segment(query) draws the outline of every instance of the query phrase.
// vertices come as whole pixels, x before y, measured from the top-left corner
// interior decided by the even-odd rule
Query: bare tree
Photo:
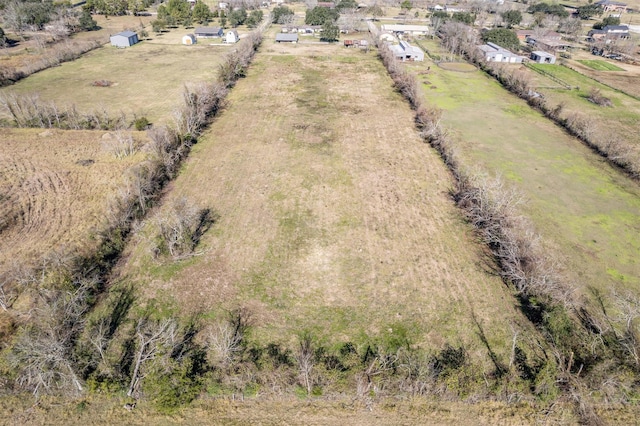
[[[134,365],[129,388],[127,392],[127,396],[132,397],[137,397],[140,385],[145,376],[145,369],[148,363],[152,361],[161,355],[170,354],[176,341],[177,329],[177,322],[172,319],[166,319],[158,321],[154,321],[146,318],[141,318],[137,323],[135,332],[137,339],[137,345]]]
[[[246,335],[251,326],[252,320],[250,313],[245,309],[237,309],[229,314],[227,321],[221,322],[209,329],[206,336],[207,346],[209,350],[213,353],[214,362],[221,364],[225,368],[227,368],[235,363],[241,355],[244,350]]]
[[[314,356],[313,340],[311,334],[308,332],[304,332],[300,337],[299,346],[295,356],[298,366],[301,383],[305,388],[308,395],[310,395],[314,384],[313,382],[312,375],[315,363]]]

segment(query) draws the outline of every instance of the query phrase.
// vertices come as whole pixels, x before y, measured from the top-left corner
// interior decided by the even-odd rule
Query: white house
[[[121,47],[129,47],[139,42],[137,33],[130,31],[123,31],[110,37],[110,42],[112,46]]]

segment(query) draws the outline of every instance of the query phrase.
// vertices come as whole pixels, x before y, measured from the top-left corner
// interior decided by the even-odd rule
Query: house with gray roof
[[[138,36],[136,32],[130,31],[124,31],[117,34],[110,36],[110,41],[111,45],[121,48],[129,47],[139,42]]]
[[[599,0],[594,4],[602,7],[602,8],[605,13],[611,12],[626,13],[627,11],[627,5],[624,3],[618,2],[611,0]]]

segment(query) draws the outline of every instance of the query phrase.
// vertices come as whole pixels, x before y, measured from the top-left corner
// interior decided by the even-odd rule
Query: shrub
[[[147,118],[143,116],[144,117],[139,117],[134,120],[133,125],[136,131],[141,131],[145,130],[149,128],[151,124]]]

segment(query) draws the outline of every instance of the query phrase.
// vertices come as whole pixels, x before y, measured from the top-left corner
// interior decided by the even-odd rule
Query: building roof
[[[594,4],[598,5],[605,6],[607,5],[620,6],[628,6],[624,3],[618,2],[610,0],[600,0]]]
[[[546,58],[552,58],[556,56],[552,54],[547,52],[541,51],[534,51],[531,53],[539,57]]]
[[[384,31],[402,32],[417,31],[428,32],[428,26],[420,25],[410,25],[388,24],[383,24],[380,28]]]
[[[208,34],[211,33],[215,34],[220,33],[220,31],[223,29],[219,27],[197,27],[194,32],[197,34],[200,33],[204,33]]]
[[[227,34],[233,33],[231,34],[234,34],[236,38],[238,38],[238,34],[237,30],[229,30],[228,29]]]
[[[115,36],[123,36],[128,38],[132,36],[137,35],[138,34],[132,31],[126,30],[128,31],[123,31],[114,35]]]
[[[486,53],[499,53],[503,55],[501,56],[508,57],[522,57],[494,43],[490,42],[487,43],[487,44],[479,46],[479,49]]]
[[[606,32],[628,32],[629,30],[628,26],[626,25],[607,25],[602,29]]]
[[[279,33],[277,34],[276,35],[276,41],[296,41],[298,40],[298,36],[297,34]]]

